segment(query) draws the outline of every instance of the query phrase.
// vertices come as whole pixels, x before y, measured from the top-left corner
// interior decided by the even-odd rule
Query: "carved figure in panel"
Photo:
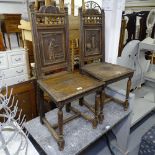
[[[54,64],[56,63],[63,62],[63,61],[65,62],[64,42],[64,36],[62,32],[58,32],[54,33],[53,31],[53,33],[49,32],[50,33],[42,33],[41,37],[42,41],[42,49],[46,50],[45,51],[43,54],[42,52],[43,56],[44,65]]]
[[[85,55],[87,56],[97,54],[101,54],[101,45],[100,40],[101,34],[100,30],[93,30],[89,29],[91,30],[86,30],[85,33],[85,37],[86,35],[85,40],[86,38],[85,43],[86,41],[85,48]]]

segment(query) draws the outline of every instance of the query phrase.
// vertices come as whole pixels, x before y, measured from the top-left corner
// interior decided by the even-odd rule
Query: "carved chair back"
[[[85,7],[83,7],[79,9],[80,17],[80,64],[81,68],[85,63],[87,63],[91,61],[100,60],[103,62],[105,61],[105,35],[105,17],[104,12],[97,3],[92,1],[89,1],[85,3]]]
[[[54,6],[42,6],[37,13],[36,11],[35,11],[31,9],[31,17],[32,33],[34,48],[35,63],[37,78],[39,79],[44,78],[48,75],[64,70],[70,70],[69,55],[69,46],[68,15],[68,9],[66,8],[60,11],[58,7]]]

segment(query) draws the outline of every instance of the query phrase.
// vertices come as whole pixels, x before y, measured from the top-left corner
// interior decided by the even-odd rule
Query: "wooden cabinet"
[[[19,102],[18,107],[23,110],[23,114],[27,115],[26,116],[26,119],[27,121],[32,119],[36,117],[37,116],[37,112],[36,97],[35,80],[30,80],[32,81],[29,81],[15,85],[13,87],[13,95],[14,93],[15,97],[17,97]]]
[[[18,29],[18,25],[20,24],[21,16],[21,14],[0,14],[1,26],[2,31],[4,40],[5,47],[6,46],[5,35],[4,35],[6,32],[9,44],[9,48],[11,49],[10,34],[11,33],[16,33],[18,44],[19,46],[19,36],[21,39],[21,31],[22,30]]]
[[[12,87],[13,89],[13,94],[15,97],[15,99],[18,99],[18,106],[19,112],[21,108],[22,110],[22,114],[25,114],[26,115],[26,119],[27,121],[32,119],[36,117],[37,117],[37,113],[36,96],[36,89],[35,85],[36,81],[34,80],[29,80],[29,81],[17,84],[9,87],[9,91]]]

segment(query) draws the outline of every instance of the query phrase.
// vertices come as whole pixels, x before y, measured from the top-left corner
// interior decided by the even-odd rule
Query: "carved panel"
[[[85,56],[90,56],[98,54],[101,54],[101,29],[86,29],[85,32],[85,45],[84,43],[85,47]]]
[[[63,31],[55,32],[53,31],[52,33],[51,31],[49,32],[43,31],[45,32],[40,33],[41,50],[42,60],[43,66],[54,64],[58,63],[65,62],[66,58],[65,51],[64,39],[64,35]]]
[[[83,18],[84,25],[85,24],[92,24],[97,25],[98,24],[102,24],[102,16],[100,15],[93,16],[89,16],[85,15]]]
[[[45,26],[46,23],[46,26],[51,26],[60,25],[64,25],[65,19],[64,15],[58,15],[60,16],[56,15],[58,16],[53,16],[49,14],[48,15],[44,14],[37,14],[36,20],[37,22],[37,26]]]

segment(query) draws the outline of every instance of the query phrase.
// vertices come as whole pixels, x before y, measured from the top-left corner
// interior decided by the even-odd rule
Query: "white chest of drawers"
[[[6,85],[8,86],[13,85],[18,83],[23,82],[28,80],[30,76],[29,75],[29,70],[28,55],[24,48],[17,48],[19,49],[15,49],[3,52],[0,52],[0,84]]]

